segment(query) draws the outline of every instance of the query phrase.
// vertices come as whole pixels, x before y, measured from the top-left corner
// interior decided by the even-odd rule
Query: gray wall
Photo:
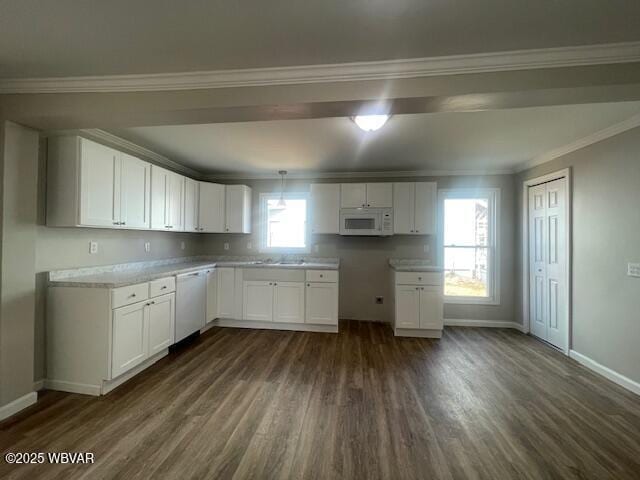
[[[3,131],[0,153],[2,157],[2,209],[2,221],[0,302],[0,407],[33,391],[34,339],[34,324],[33,320],[35,304],[34,289],[35,280],[36,202],[38,155],[38,133],[13,123],[3,122],[0,127]]]
[[[423,237],[395,236],[386,238],[372,237],[341,237],[337,235],[314,235],[311,240],[312,246],[317,245],[319,249],[317,253],[312,249],[311,255],[320,256],[339,257],[341,262],[340,277],[340,301],[339,312],[340,318],[389,322],[391,317],[390,298],[392,291],[391,272],[388,266],[388,258],[430,258],[433,264],[438,263],[435,236]],[[445,318],[514,321],[514,274],[515,220],[516,216],[513,175],[496,175],[494,176],[472,177],[456,176],[420,178],[389,179],[388,181],[437,181],[439,188],[499,187],[501,191],[501,218],[500,241],[501,265],[501,304],[496,306],[445,305]],[[259,238],[259,217],[256,213],[253,218],[253,235],[205,235],[200,253],[236,255],[258,254]],[[258,207],[260,192],[279,192],[280,182],[273,180],[238,181],[253,187],[253,212],[260,212]],[[309,191],[310,181],[289,181],[287,185],[287,191]],[[317,182],[344,183],[345,179],[324,179]],[[375,296],[384,296],[384,305],[375,305]],[[431,254],[424,254],[424,244],[429,246]],[[230,250],[224,251],[224,242],[230,243]],[[348,181],[375,181],[371,179],[354,179]],[[247,249],[249,241],[253,248]]]
[[[522,191],[522,181],[569,167],[573,175],[573,302],[572,349],[635,381],[640,382],[640,279],[626,276],[627,262],[640,262],[640,151],[640,128],[636,128],[522,173],[518,177],[518,191]],[[517,314],[521,316],[522,297],[518,295]],[[522,243],[522,229],[519,228],[518,252]],[[518,262],[518,280],[522,265]]]

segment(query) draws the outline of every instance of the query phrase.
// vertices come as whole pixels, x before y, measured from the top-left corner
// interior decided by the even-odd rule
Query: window
[[[444,190],[440,192],[442,262],[445,270],[445,282],[444,289],[445,301],[449,303],[476,303],[499,304],[497,239],[496,235],[498,218],[497,212],[499,189],[482,189],[480,190]]]
[[[261,251],[266,252],[293,253],[303,253],[308,252],[307,209],[307,193],[288,193],[284,195],[284,205],[282,205],[280,192],[272,194],[261,194],[260,200],[261,218]]]

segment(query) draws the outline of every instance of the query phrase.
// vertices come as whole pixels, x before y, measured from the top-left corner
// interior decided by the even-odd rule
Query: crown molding
[[[294,172],[287,174],[287,179],[303,180],[328,179],[352,179],[375,178],[403,178],[453,176],[472,176],[509,175],[514,173],[512,169],[496,169],[494,170],[422,170],[398,171],[326,172]],[[273,173],[253,173],[245,174],[241,173],[217,174],[211,174],[203,175],[202,180],[208,181],[271,180],[280,180],[280,176]]]
[[[198,179],[202,177],[201,173],[174,161],[160,154],[122,138],[101,129],[80,129],[76,130],[67,130],[45,133],[44,136],[73,135],[78,135],[98,142],[141,158],[159,166],[165,167],[176,172]]]
[[[425,77],[433,76],[579,66],[636,62],[640,61],[640,42],[619,43],[522,50],[381,61],[299,66],[150,74],[95,76],[0,79],[0,94],[59,93],[86,92],[118,92],[184,90],[298,84],[369,80],[378,80]]]
[[[637,114],[625,120],[593,133],[587,136],[565,145],[549,151],[519,165],[514,171],[518,173],[548,162],[601,141],[617,135],[634,128],[640,127],[640,114]]]

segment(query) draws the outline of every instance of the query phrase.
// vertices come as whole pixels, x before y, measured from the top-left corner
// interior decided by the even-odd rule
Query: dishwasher
[[[177,275],[176,292],[175,343],[183,339],[204,327],[206,314],[206,271],[195,272]]]

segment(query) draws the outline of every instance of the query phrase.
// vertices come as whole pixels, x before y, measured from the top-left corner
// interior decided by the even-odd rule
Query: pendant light
[[[286,207],[286,203],[284,197],[285,176],[287,175],[287,171],[285,170],[281,170],[277,173],[281,176],[281,193],[279,201],[278,200],[277,206],[281,208],[285,208]]]

